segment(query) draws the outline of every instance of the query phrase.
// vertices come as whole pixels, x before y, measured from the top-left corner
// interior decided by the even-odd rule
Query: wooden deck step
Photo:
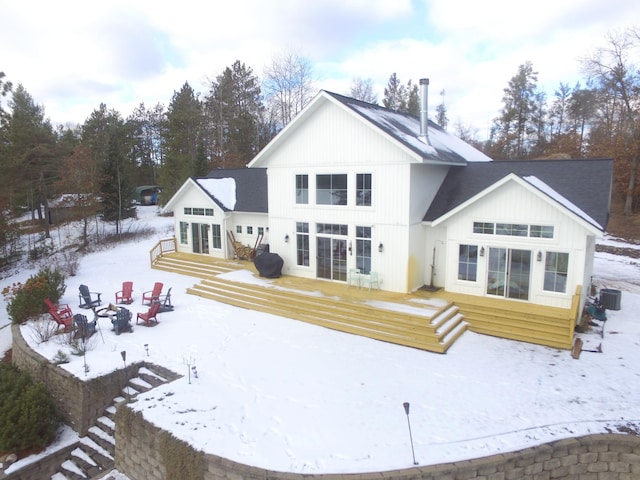
[[[209,278],[187,290],[186,292],[239,307],[279,315],[336,330],[443,354],[465,330],[466,324],[457,308],[449,304],[436,308],[423,308],[425,315],[412,314],[393,309],[385,309],[359,302],[281,290],[274,288],[231,281],[219,278]]]

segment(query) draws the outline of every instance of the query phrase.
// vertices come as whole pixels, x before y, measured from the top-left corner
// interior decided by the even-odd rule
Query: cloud
[[[396,72],[403,82],[429,76],[432,109],[443,99],[438,94],[444,89],[450,119],[459,118],[483,128],[500,110],[502,90],[524,61],[531,61],[539,76],[539,82],[550,95],[561,81],[572,85],[581,77],[579,59],[603,44],[606,31],[627,26],[640,15],[640,3],[616,0],[604,4],[599,0],[541,0],[523,10],[522,6],[500,0],[320,0],[311,3],[292,0],[239,0],[224,3],[183,0],[179,5],[149,0],[115,0],[100,3],[72,0],[51,3],[28,0],[4,4],[0,24],[0,44],[4,45],[0,68],[14,84],[21,82],[54,123],[83,122],[102,101],[126,117],[141,101],[150,106],[160,102],[168,105],[173,93],[187,81],[197,91],[207,92],[209,82],[238,59],[260,76],[275,54],[292,49],[310,58],[320,79],[317,87],[346,94],[353,77],[372,78],[380,99],[391,73]]]

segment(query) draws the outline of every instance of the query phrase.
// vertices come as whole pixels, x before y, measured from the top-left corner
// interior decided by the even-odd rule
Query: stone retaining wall
[[[37,462],[33,462],[14,471],[9,466],[9,473],[0,472],[0,480],[25,480],[48,479],[58,471],[62,462],[68,458],[71,451],[77,447],[76,443],[38,460]]]
[[[82,436],[86,435],[88,428],[96,422],[97,418],[103,414],[105,409],[122,390],[128,380],[128,375],[138,371],[138,366],[133,364],[128,367],[128,372],[118,370],[106,375],[85,381],[78,378],[56,365],[52,364],[38,353],[31,349],[22,336],[19,325],[12,325],[13,344],[12,349],[12,362],[20,369],[29,373],[34,380],[44,383],[65,423],[69,424],[72,428]]]
[[[245,465],[214,455],[202,453],[148,422],[139,414],[126,407],[118,409],[116,416],[116,468],[134,480],[258,480],[379,480],[383,479],[398,480],[422,479],[427,480],[546,480],[557,479],[592,480],[630,480],[640,478],[640,437],[620,434],[593,435],[559,441],[515,452],[496,455],[479,459],[376,473],[315,475],[278,472]],[[121,391],[128,380],[121,371],[85,382],[49,362],[29,347],[22,337],[19,327],[14,325],[12,329],[13,339],[13,362],[20,368],[29,372],[35,380],[44,382],[65,419],[82,436]],[[36,478],[45,472],[50,459],[45,459],[41,465],[35,464],[8,477],[17,480]],[[130,365],[130,372],[136,372],[141,365]]]
[[[578,438],[562,440],[514,452],[477,459],[430,466],[418,466],[407,469],[375,473],[316,475],[279,472],[244,465],[219,457],[197,451],[184,442],[144,420],[143,416],[126,407],[119,409],[116,418],[116,468],[132,479],[139,480],[234,480],[395,480],[423,479],[428,480],[545,480],[556,479],[589,480],[630,480],[640,478],[640,436],[613,434],[591,435]]]

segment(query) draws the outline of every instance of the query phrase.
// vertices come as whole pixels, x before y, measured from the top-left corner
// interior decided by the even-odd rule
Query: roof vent
[[[419,139],[425,143],[429,145],[428,126],[428,92],[429,78],[423,78],[419,80],[420,88],[420,130]]]

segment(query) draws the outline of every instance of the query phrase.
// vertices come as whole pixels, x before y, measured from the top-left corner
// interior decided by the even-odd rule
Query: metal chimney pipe
[[[420,88],[420,130],[419,139],[428,144],[429,144],[428,131],[428,92],[429,78],[423,78],[419,80]]]

